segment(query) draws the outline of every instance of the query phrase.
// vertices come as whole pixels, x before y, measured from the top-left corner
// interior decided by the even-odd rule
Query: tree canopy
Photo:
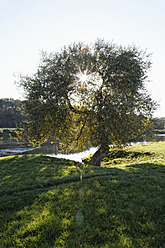
[[[25,110],[29,117],[29,121],[26,125],[25,131],[29,141],[36,143],[40,143],[44,142],[48,139],[54,137],[72,149],[84,150],[90,146],[97,146],[102,148],[102,150],[106,150],[109,145],[123,145],[133,141],[139,141],[143,136],[151,118],[156,105],[147,92],[145,85],[148,70],[151,66],[150,57],[146,52],[140,50],[135,47],[124,47],[98,39],[94,44],[74,43],[64,48],[59,52],[47,54],[43,52],[40,64],[36,73],[31,76],[21,76],[19,83],[24,89],[26,94],[26,99]]]

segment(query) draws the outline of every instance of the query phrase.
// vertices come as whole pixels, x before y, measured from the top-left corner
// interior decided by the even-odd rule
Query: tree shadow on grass
[[[161,162],[157,163],[145,162],[144,160],[144,162],[128,165],[125,166],[126,170],[132,172],[130,171],[135,171],[137,173],[143,173],[148,175],[156,173],[162,173],[162,174],[164,177],[163,173],[165,173],[165,163]]]
[[[0,160],[0,166],[1,194],[7,193],[8,194],[19,191],[36,189],[37,188],[47,187],[64,182],[66,178],[73,176],[79,175],[81,167],[80,163],[68,160],[63,159],[51,158],[46,156],[38,155],[25,155],[23,156],[14,156],[9,158],[5,157],[6,158]]]
[[[84,172],[80,165],[78,171],[72,171],[75,167],[67,169],[62,172],[60,170],[74,165],[68,161],[68,166],[65,159],[63,166],[57,164],[58,160],[41,157],[36,158],[32,156],[22,167],[23,157],[17,159],[13,157],[11,161],[11,166],[7,171],[10,172],[11,167],[16,174],[12,181],[19,184],[19,179],[27,185],[29,185],[19,172],[26,166],[25,174],[35,180],[39,173],[43,173],[39,180],[41,186],[45,177],[54,180],[54,185],[29,189],[27,189],[21,192],[17,191],[0,198],[5,203],[0,205],[6,216],[1,226],[5,223],[5,227],[2,230],[2,243],[1,247],[52,247],[118,247],[163,247],[165,241],[164,236],[164,193],[165,183],[161,171],[164,171],[164,166],[155,164],[136,164],[127,166],[126,170],[115,168],[98,168],[95,173],[93,168],[84,167]],[[54,175],[68,177],[73,175],[80,172],[80,168],[84,173],[81,181],[79,175],[80,174],[76,174],[77,181],[67,181],[56,186]],[[5,211],[5,205],[8,207]],[[55,163],[53,168],[52,162]]]

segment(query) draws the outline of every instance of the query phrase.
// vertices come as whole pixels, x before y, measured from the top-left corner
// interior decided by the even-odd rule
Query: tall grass
[[[109,155],[108,159],[103,160],[102,167],[95,167],[81,164],[73,161],[37,155],[12,156],[0,158],[0,247],[4,248],[9,247],[14,247],[35,248],[41,247],[45,248],[62,247],[72,248],[76,247],[100,247],[104,248],[109,247],[136,247],[149,248],[165,247],[165,142],[161,142],[143,145],[139,145],[125,148],[120,151],[113,150]]]

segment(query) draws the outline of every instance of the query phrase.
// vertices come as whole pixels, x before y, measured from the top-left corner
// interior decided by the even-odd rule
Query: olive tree
[[[108,152],[110,146],[119,146],[124,145],[132,141],[139,141],[144,137],[145,130],[149,123],[156,105],[147,92],[145,85],[148,70],[151,66],[150,57],[146,52],[140,50],[135,47],[124,47],[101,40],[97,40],[94,44],[89,45],[82,43],[75,43],[65,47],[59,52],[47,54],[43,52],[40,64],[36,73],[31,76],[20,76],[19,85],[23,87],[26,95],[25,111],[28,116],[29,120],[25,127],[24,132],[29,141],[36,144],[44,142],[50,138],[58,139],[62,144],[74,149],[84,150],[92,146],[98,147],[98,150],[91,160],[90,164],[100,165],[100,161]]]

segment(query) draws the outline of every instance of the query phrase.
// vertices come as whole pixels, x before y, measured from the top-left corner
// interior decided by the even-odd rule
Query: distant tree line
[[[155,118],[154,123],[154,127],[155,131],[165,131],[165,117],[160,117],[162,118]]]
[[[24,121],[25,119],[25,115],[23,115],[23,109],[24,101],[19,100],[15,100],[11,98],[2,98],[4,99],[0,99],[0,128],[12,128],[21,127],[23,119]]]

